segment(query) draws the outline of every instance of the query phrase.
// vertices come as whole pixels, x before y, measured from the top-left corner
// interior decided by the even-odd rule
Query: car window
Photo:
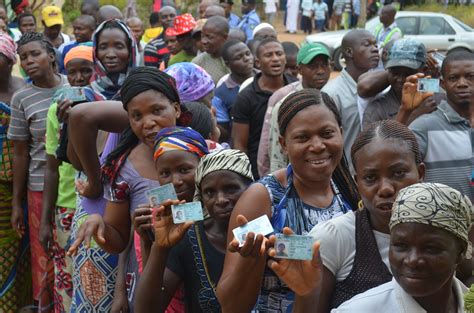
[[[446,22],[444,18],[440,17],[421,17],[420,20],[420,35],[450,35],[455,34],[455,32],[450,25]]]
[[[457,24],[465,31],[469,32],[473,32],[474,30],[470,27],[457,19],[453,18],[453,21]]]
[[[402,30],[403,35],[416,35],[417,33],[417,17],[398,17],[397,19],[396,17],[396,22],[397,26]]]

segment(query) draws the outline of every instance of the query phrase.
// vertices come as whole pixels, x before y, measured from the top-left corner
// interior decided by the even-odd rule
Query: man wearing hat
[[[225,12],[227,20],[228,18],[229,27],[232,28],[237,28],[241,20],[237,15],[232,12],[233,4],[234,4],[233,0],[220,0],[220,6],[224,7]]]
[[[260,24],[260,19],[255,9],[256,4],[255,0],[242,0],[241,11],[243,15],[238,27],[245,33],[247,38],[247,42],[253,39],[253,31],[256,26]]]
[[[170,59],[168,66],[181,62],[191,62],[197,54],[197,49],[194,41],[192,35],[194,29],[196,25],[196,22],[192,15],[188,13],[186,13],[176,17],[173,22],[173,26],[166,30],[166,35],[171,36],[176,36],[178,42],[182,49],[181,51]]]
[[[44,27],[43,34],[51,43],[55,48],[59,48],[63,44],[69,44],[71,40],[69,36],[61,32],[61,29],[64,22],[61,9],[56,6],[45,6],[41,12],[42,16],[42,23]]]
[[[277,121],[278,111],[281,105],[288,95],[294,92],[307,88],[315,88],[319,90],[326,84],[329,79],[331,71],[331,62],[329,50],[323,43],[308,43],[299,50],[297,57],[297,62],[302,80],[290,84],[276,91],[269,99],[260,141],[257,160],[259,173],[261,177],[275,170],[288,166],[288,159],[281,148],[279,141],[279,130]]]
[[[364,129],[373,122],[389,119],[394,119],[399,111],[401,102],[403,85],[407,77],[423,71],[426,61],[427,53],[424,45],[416,40],[410,39],[402,39],[395,41],[389,52],[388,60],[385,66],[390,87],[389,91],[374,98],[368,105],[363,117],[362,124]],[[433,97],[429,97],[422,106],[429,109],[423,113],[429,113],[437,108]],[[415,110],[410,120],[413,120],[417,112]]]

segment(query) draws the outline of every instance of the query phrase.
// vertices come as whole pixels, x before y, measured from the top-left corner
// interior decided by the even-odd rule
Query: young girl
[[[252,174],[248,157],[242,152],[235,150],[222,150],[203,157],[198,165],[195,178],[196,186],[194,201],[200,201],[209,214],[210,218],[193,224],[189,223],[178,225],[173,224],[169,207],[161,207],[158,211],[157,221],[154,226],[156,239],[152,247],[150,255],[137,291],[137,312],[147,312],[149,307],[162,308],[166,307],[170,298],[181,283],[184,283],[186,312],[220,312],[220,306],[215,295],[215,289],[222,270],[226,248],[225,235],[228,227],[230,215],[237,201],[252,180]],[[157,171],[162,172],[161,160],[157,158]]]

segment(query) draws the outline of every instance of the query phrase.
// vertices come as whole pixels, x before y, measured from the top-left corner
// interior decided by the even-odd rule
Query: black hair
[[[160,19],[160,13],[158,12],[153,12],[150,14],[149,21],[150,26],[153,25],[155,25],[159,23]]]
[[[210,135],[213,129],[213,124],[211,112],[209,108],[205,104],[195,101],[187,102],[183,105],[189,110],[192,115],[191,123],[189,126],[200,134],[205,139],[210,139]]]
[[[234,40],[227,40],[224,44],[222,48],[222,57],[224,61],[228,62],[231,58],[232,56],[229,55],[229,52],[230,48],[238,44],[242,43],[241,41],[233,39]]]
[[[256,39],[252,39],[247,42],[247,45],[253,55],[256,56],[257,54],[257,50],[261,42],[261,41]]]
[[[19,26],[21,24],[21,20],[24,18],[31,17],[33,18],[35,25],[37,22],[36,18],[33,14],[29,13],[23,13],[19,15],[18,14],[17,21]]]
[[[474,53],[470,52],[466,50],[462,50],[460,51],[456,51],[448,54],[444,60],[442,65],[441,68],[441,74],[442,76],[446,75],[447,66],[452,62],[461,61],[470,61],[474,62]]]
[[[371,123],[368,128],[363,131],[358,135],[351,148],[351,156],[354,169],[356,169],[356,155],[359,150],[377,138],[385,140],[392,139],[397,140],[406,145],[413,154],[416,164],[420,164],[423,160],[416,137],[408,127],[394,120],[385,120]]]
[[[286,41],[281,43],[287,57],[292,57],[292,56],[296,57],[299,51],[299,48],[295,43]]]
[[[336,105],[335,103],[329,95],[316,89],[308,88],[290,94],[283,102],[278,112],[278,123],[281,136],[283,136],[286,130],[287,125],[296,114],[305,108],[311,105],[325,105],[333,114],[340,128],[342,124],[342,120]],[[346,155],[345,157],[344,151],[342,158],[333,173],[332,178],[344,198],[353,210],[357,209],[360,199],[356,185],[350,173]]]
[[[23,34],[17,42],[17,52],[19,51],[20,47],[21,47],[32,42],[39,42],[44,49],[45,49],[48,54],[52,54],[55,56],[55,60],[53,66],[56,66],[56,51],[52,44],[48,41],[42,33],[34,32],[30,32]]]
[[[93,31],[96,27],[96,20],[94,16],[84,14],[79,16],[73,21],[85,21],[92,29]]]
[[[260,52],[261,48],[262,47],[269,43],[277,43],[281,45],[281,42],[274,38],[267,38],[263,40],[262,40],[258,45],[256,49],[256,57],[258,57]]]

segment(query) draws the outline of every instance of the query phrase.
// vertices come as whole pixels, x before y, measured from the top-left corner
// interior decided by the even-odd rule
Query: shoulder
[[[392,281],[368,290],[363,293],[359,294],[342,304],[336,309],[331,312],[383,312],[381,311],[387,312],[387,308],[390,308],[388,312],[399,312],[399,309],[396,305],[396,293],[395,286],[396,282]]]
[[[439,128],[439,122],[443,122],[441,121],[445,118],[444,117],[442,113],[439,109],[429,114],[424,114],[415,119],[411,124],[410,122],[409,128],[412,130],[423,131],[427,131],[433,128],[434,127]]]
[[[18,106],[22,99],[33,94],[35,90],[34,89],[31,84],[27,84],[22,87],[13,94],[11,101],[12,105],[18,104],[16,105]]]

